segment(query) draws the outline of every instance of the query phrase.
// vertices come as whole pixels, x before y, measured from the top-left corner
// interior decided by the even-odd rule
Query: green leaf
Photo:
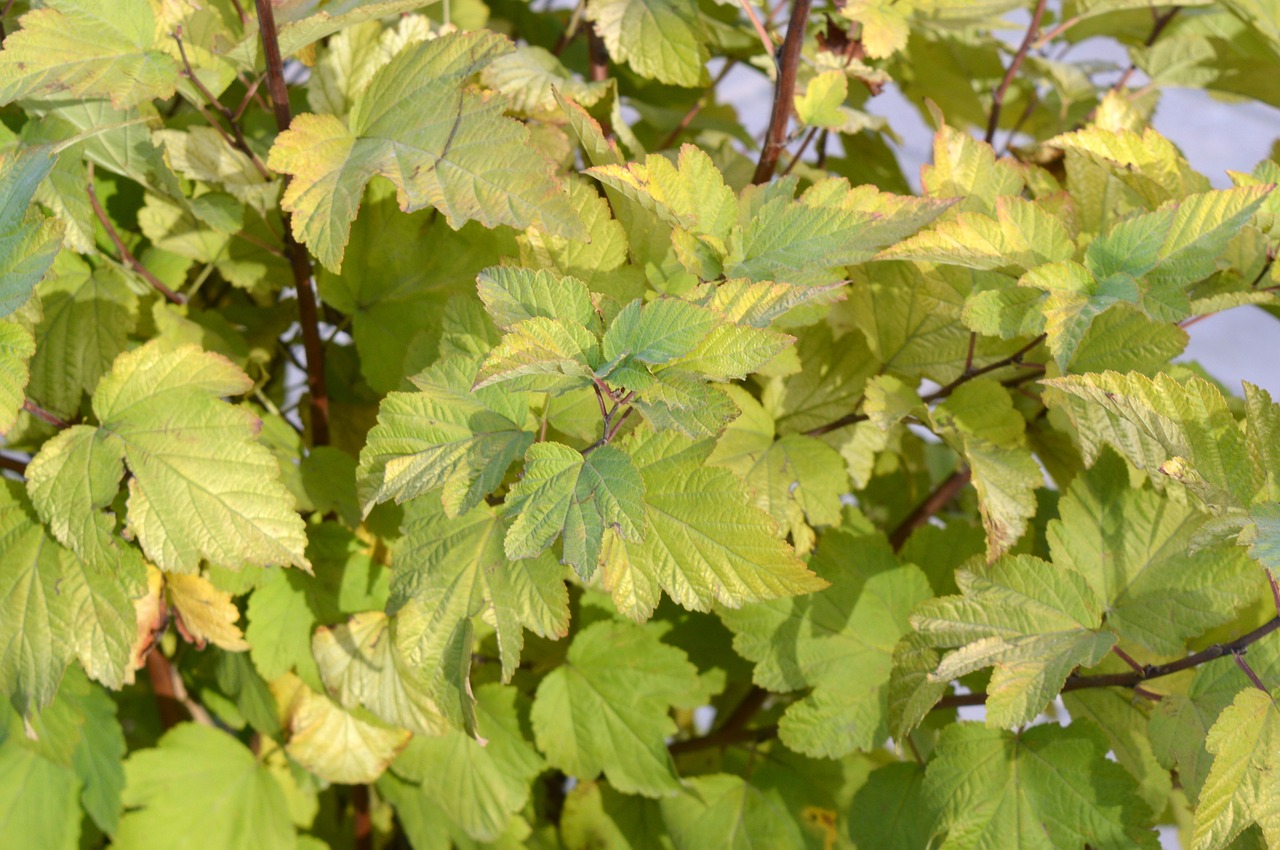
[[[1160,846],[1155,832],[1144,828],[1148,816],[1123,768],[1105,759],[1107,745],[1101,734],[1078,722],[1065,728],[1050,724],[1015,733],[959,722],[945,729],[926,771],[925,796],[942,811],[937,834],[947,835],[945,846],[957,850],[987,846],[999,846],[1073,850],[1085,845],[1100,850]]]
[[[157,25],[149,0],[57,0],[20,17],[21,29],[6,38],[0,57],[0,104],[31,96],[89,98],[110,98],[113,106],[124,109],[145,100],[173,96],[180,71],[174,59],[156,49]]]
[[[513,560],[538,556],[563,532],[563,559],[585,579],[593,575],[598,564],[604,532],[611,527],[621,539],[641,543],[645,533],[644,483],[627,453],[606,444],[585,455],[559,443],[544,442],[533,445],[527,453],[524,473],[508,494],[506,507],[513,520],[504,540],[506,555]]]
[[[128,807],[112,843],[123,850],[172,850],[199,847],[209,850],[248,850],[266,845],[288,849],[297,844],[284,792],[271,773],[248,748],[224,731],[191,723],[182,723],[167,732],[153,749],[135,750],[126,763],[125,803]]]
[[[496,841],[508,828],[513,816],[524,808],[531,796],[531,781],[545,768],[541,757],[526,737],[528,700],[514,688],[491,684],[476,689],[478,739],[455,730],[438,737],[417,736],[392,766],[392,772],[411,783],[416,797],[436,804],[461,831],[475,841]]]
[[[805,844],[799,826],[776,791],[763,791],[741,777],[721,773],[695,777],[686,781],[687,787],[683,794],[661,800],[661,809],[675,848],[682,850],[712,846],[742,850],[758,847],[801,847]]]
[[[14,321],[1,321],[0,326],[0,435],[7,433],[15,424],[26,400],[25,392],[29,378],[29,362],[36,350],[36,343],[29,329]]]
[[[587,17],[595,26],[611,57],[627,63],[639,76],[678,86],[693,87],[705,84],[707,77],[705,67],[709,54],[697,4],[691,0],[605,0],[587,9]]]
[[[557,114],[559,109],[554,90],[586,107],[591,107],[607,95],[610,85],[604,81],[583,81],[574,76],[549,50],[533,45],[519,45],[515,51],[498,57],[484,68],[481,77],[485,85],[508,96],[511,110],[529,115],[542,114]]]
[[[900,762],[884,765],[871,772],[866,782],[854,796],[850,814],[849,833],[859,846],[876,847],[926,847],[933,832],[932,813],[923,796],[924,768],[918,764]]]
[[[692,145],[682,145],[676,163],[661,155],[650,155],[641,163],[597,165],[585,172],[657,215],[660,220],[697,236],[711,237],[710,245],[723,253],[723,243],[738,218],[738,201],[711,157],[704,151]]]
[[[398,504],[439,488],[447,514],[458,517],[477,504],[501,482],[508,466],[533,442],[534,433],[523,429],[528,415],[528,398],[500,387],[472,390],[479,366],[479,358],[454,357],[442,360],[413,378],[419,393],[390,393],[380,406],[378,423],[369,433],[358,467],[358,491],[366,516],[375,504],[394,499]]]
[[[1192,170],[1173,143],[1148,126],[1140,133],[1129,130],[1091,126],[1075,132],[1050,139],[1047,144],[1084,157],[1104,169],[1133,191],[1148,207],[1153,209],[1169,200],[1208,190],[1209,182],[1205,177]]]
[[[383,722],[427,735],[439,735],[448,730],[450,721],[462,724],[463,708],[446,703],[450,695],[426,672],[410,664],[398,650],[396,640],[398,622],[379,612],[368,611],[354,615],[345,624],[317,629],[312,640],[312,650],[318,670],[326,688],[344,708],[364,707]]]
[[[510,680],[519,662],[525,628],[546,639],[566,635],[569,623],[568,597],[564,584],[565,571],[550,554],[514,562],[508,560],[502,545],[508,529],[494,508],[481,504],[458,518],[451,518],[429,500],[420,500],[409,505],[403,528],[403,537],[398,549],[390,609],[396,612],[398,649],[414,668],[425,669],[430,677],[443,676],[448,683],[467,676],[472,643],[472,618],[481,614],[496,633],[504,680]]]
[[[307,555],[313,565],[314,577],[291,570],[270,570],[249,597],[246,614],[248,622],[245,632],[254,666],[265,680],[274,680],[293,669],[314,689],[321,689],[321,678],[312,655],[312,632],[316,625],[340,622],[344,616],[384,606],[388,595],[388,570],[371,560],[360,541],[349,531],[331,522],[310,526]]]
[[[1219,389],[1197,376],[1180,382],[1166,373],[1152,379],[1136,374],[1105,373],[1065,377],[1045,381],[1055,392],[1045,398],[1051,406],[1062,408],[1078,431],[1086,462],[1095,460],[1103,444],[1109,444],[1158,481],[1167,475],[1186,484],[1210,504],[1243,506],[1252,503],[1263,471],[1255,467],[1244,436]]]
[[[396,204],[394,186],[379,180],[368,188],[360,213],[352,227],[345,255],[348,270],[338,276],[323,268],[317,270],[318,289],[324,302],[351,317],[351,332],[360,356],[360,368],[372,388],[380,394],[409,388],[408,378],[434,362],[444,329],[444,315],[449,301],[460,294],[473,294],[477,272],[517,250],[509,229],[488,230],[473,221],[455,232],[431,210],[405,215]],[[404,250],[404,245],[430,243],[435,248],[425,254]]]
[[[330,115],[299,115],[274,144],[268,163],[272,169],[293,175],[281,205],[292,214],[293,231],[332,272],[340,271],[348,234],[366,184],[377,174],[396,184],[401,209],[408,212],[431,206],[443,212],[454,229],[473,219],[490,228],[504,223],[521,229],[536,223],[561,236],[586,237],[547,161],[528,147],[528,129],[503,115],[501,98],[486,100],[462,87],[468,77],[511,48],[504,38],[490,32],[454,33],[408,47],[374,75],[353,106],[347,123]]]
[[[844,276],[836,273],[845,266],[867,261],[882,249],[927,225],[951,206],[951,202],[892,195],[869,185],[851,187],[845,179],[831,178],[815,184],[795,200],[779,194],[752,207],[745,192],[739,215],[742,229],[730,237],[725,276],[808,284],[827,284]]]
[[[1227,846],[1246,828],[1255,822],[1260,826],[1269,846],[1280,840],[1280,789],[1277,785],[1276,754],[1280,749],[1280,714],[1273,695],[1253,687],[1246,687],[1237,694],[1231,705],[1224,710],[1207,734],[1206,747],[1213,756],[1213,763],[1201,792],[1194,819],[1194,847],[1198,850],[1216,850]]]
[[[340,707],[327,697],[313,691],[295,677],[287,676],[271,685],[286,722],[288,741],[285,748],[289,756],[309,772],[329,782],[349,784],[373,783],[408,743],[412,733],[404,729],[389,729],[366,720]]]
[[[912,7],[900,8],[891,0],[856,0],[840,11],[844,16],[861,25],[859,36],[864,45],[867,56],[877,59],[884,59],[906,47],[909,33],[909,15]]]
[[[49,147],[20,148],[8,153],[0,163],[0,317],[11,314],[26,302],[35,286],[49,268],[62,245],[63,226],[54,218],[46,218],[32,203],[38,187],[54,166],[57,159]],[[0,68],[9,51],[0,52]],[[9,44],[20,35],[16,32],[5,45]]]
[[[721,435],[708,462],[732,470],[754,490],[756,506],[770,513],[789,534],[798,551],[804,554],[812,549],[815,534],[811,526],[840,524],[842,517],[841,495],[849,491],[849,483],[844,464],[838,452],[816,438],[794,434],[775,439],[774,422],[761,405],[741,388],[730,388],[731,397],[743,413]]]
[[[608,200],[586,180],[570,175],[568,182],[570,199],[590,237],[585,241],[557,236],[537,226],[530,227],[517,237],[522,265],[552,270],[561,274],[576,276],[584,282],[624,300],[639,294],[633,291],[633,285],[638,282],[638,269],[624,265],[628,258],[629,242],[626,231],[620,221],[615,219]]]
[[[23,746],[15,735],[0,741],[0,823],[4,828],[5,840],[17,846],[55,850],[74,850],[79,846],[81,813],[77,800],[82,784],[72,769],[42,757],[30,748]]]
[[[1177,288],[1207,277],[1215,270],[1215,260],[1260,207],[1275,187],[1270,185],[1243,187],[1184,196],[1161,206],[1157,211],[1128,218],[1091,243],[1085,253],[1084,261],[1104,289],[1114,288],[1116,280],[1124,281],[1145,276],[1150,287]],[[1179,320],[1185,316],[1159,316],[1152,311],[1154,317]]]
[[[793,309],[817,299],[832,300],[844,283],[839,283],[822,286],[800,286],[770,281],[752,281],[740,278],[720,282],[706,287],[707,295],[703,303],[731,321],[741,325],[757,328],[766,328]]]
[[[78,655],[92,676],[117,687],[124,683],[135,632],[134,613],[127,593],[136,587],[135,577],[125,570],[87,568],[71,552],[59,546],[37,522],[18,484],[9,481],[0,492],[0,584],[6,606],[0,625],[0,688],[21,713],[30,714],[51,702],[70,659]]]
[[[604,772],[612,785],[622,791],[656,797],[674,793],[681,788],[663,740],[677,731],[667,712],[671,706],[693,708],[705,699],[696,669],[679,649],[659,642],[651,630],[618,622],[599,622],[582,629],[574,639],[563,665],[548,673],[539,686],[532,711],[532,721],[538,744],[550,765],[584,781]]]
[[[537,317],[549,319],[571,321],[588,329],[598,329],[599,321],[590,291],[584,283],[571,276],[561,277],[548,271],[501,266],[485,269],[477,277],[479,295],[494,323],[503,331],[510,332],[520,322]]]
[[[969,268],[988,270],[1013,268],[1026,270],[1042,264],[1071,259],[1075,251],[1074,241],[1061,220],[1036,203],[1014,196],[1000,196],[995,199],[995,219],[979,213],[964,212],[881,252],[881,259],[907,259],[916,261],[958,265]]]
[[[712,311],[679,299],[663,298],[644,304],[639,301],[630,302],[617,315],[604,334],[601,345],[603,364],[599,370],[606,379],[623,363],[640,363],[647,367],[660,365],[690,355],[698,344],[721,321]]]
[[[726,323],[717,325],[686,354],[671,362],[671,366],[695,372],[717,381],[740,380],[764,367],[794,342],[794,337],[765,329],[743,325]]]
[[[121,274],[109,267],[92,270],[82,261],[64,263],[65,253],[54,266],[54,272],[38,287],[43,317],[35,329],[36,351],[31,360],[31,394],[45,409],[69,419],[79,410],[83,393],[92,393],[117,356],[127,348],[128,336],[136,327],[139,315],[138,298]]]
[[[156,341],[120,356],[94,392],[93,408],[101,423],[97,429],[78,425],[47,444],[28,469],[29,490],[38,509],[58,538],[85,556],[109,532],[98,509],[108,504],[122,473],[121,458],[130,469],[128,524],[150,560],[170,572],[194,572],[202,558],[218,563],[290,564],[307,567],[302,520],[291,510],[292,498],[280,481],[278,463],[268,450],[254,439],[259,422],[248,410],[225,403],[218,397],[247,392],[253,384],[232,362],[189,345],[167,352]],[[72,466],[93,459],[88,480]]]
[[[844,71],[830,70],[816,75],[809,83],[803,95],[796,95],[794,99],[797,118],[806,125],[827,128],[841,128],[847,120],[841,109],[848,95],[848,79]]]
[[[475,387],[479,389],[499,383],[507,383],[506,392],[520,391],[547,392],[558,394],[593,385],[593,371],[599,360],[598,341],[593,333],[575,322],[564,320],[558,321],[540,316],[516,323],[489,354],[476,377]]]
[[[757,664],[752,677],[756,684],[775,692],[813,688],[810,693],[788,707],[779,725],[780,738],[790,749],[820,758],[836,758],[857,750],[873,750],[887,736],[886,703],[894,648],[900,637],[909,631],[908,616],[917,604],[933,596],[927,579],[915,565],[899,565],[882,537],[831,531],[824,535],[810,566],[833,586],[812,596],[760,603],[737,610],[720,610],[720,617],[734,633],[734,649]]]
[[[730,471],[703,465],[714,446],[710,441],[693,441],[676,433],[642,433],[624,446],[644,477],[647,530],[643,545],[617,541],[605,550],[604,581],[620,611],[636,619],[648,618],[659,600],[659,589],[666,591],[679,605],[695,610],[707,610],[716,602],[729,606],[813,592],[826,586],[826,582],[809,571],[786,543],[776,537],[776,522],[752,505],[742,484]]]
[[[921,167],[921,181],[927,196],[934,198],[958,198],[960,210],[995,215],[997,198],[1021,195],[1024,185],[1024,180],[1017,164],[1011,158],[997,159],[991,146],[976,139],[964,131],[942,124],[934,137],[932,163]]]
[[[1084,576],[1106,608],[1106,624],[1122,640],[1131,640],[1160,655],[1178,655],[1184,651],[1186,641],[1230,620],[1236,611],[1253,601],[1256,595],[1251,581],[1253,570],[1243,549],[1228,544],[1194,549],[1191,543],[1208,518],[1191,507],[1163,498],[1149,489],[1130,489],[1128,467],[1114,455],[1108,452],[1088,471],[1076,477],[1059,505],[1059,519],[1050,521],[1046,532],[1054,564]]]
[[[980,571],[962,569],[955,574],[962,595],[942,597],[922,603],[911,617],[911,624],[935,647],[960,647],[943,658],[933,678],[946,681],[986,667],[995,667],[987,691],[987,725],[993,728],[1014,726],[1031,721],[1060,691],[1069,673],[1076,667],[1096,665],[1115,644],[1115,635],[1101,630],[1103,609],[1099,598],[1081,575],[1056,568],[1032,556],[1009,556]]]
[[[1008,391],[993,380],[980,379],[959,386],[931,415],[936,432],[960,451],[969,465],[987,535],[987,556],[990,561],[1014,545],[1026,530],[1028,521],[1036,512],[1035,489],[1043,484],[1043,475],[1026,445],[1024,418],[1014,407]]]
[[[659,802],[638,796],[619,793],[605,782],[584,782],[576,784],[566,797],[560,823],[561,838],[568,850],[588,850],[592,848],[608,848],[612,850],[674,850],[664,822]]]

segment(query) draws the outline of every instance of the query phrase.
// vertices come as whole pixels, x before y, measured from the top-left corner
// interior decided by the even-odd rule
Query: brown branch
[[[1236,653],[1232,656],[1237,666],[1250,680],[1255,687],[1265,693],[1270,693],[1269,689],[1267,688],[1257,674],[1248,663],[1242,653]]]
[[[598,82],[608,80],[608,67],[609,55],[603,39],[599,36],[593,22],[587,26],[586,31],[588,43],[589,69],[589,80]]]
[[[1005,367],[1015,365],[1020,365],[1024,356],[1043,342],[1047,337],[1043,333],[1009,356],[977,369],[970,368],[963,371],[959,377],[922,398],[926,403],[941,399],[948,396],[960,386],[981,376]]]
[[[95,178],[94,163],[89,161],[87,171],[87,192],[93,211],[116,249],[123,264],[141,276],[169,301],[176,304],[186,304],[186,296],[176,293],[151,273],[129,250],[110,221],[97,196],[94,182]]]
[[[310,257],[294,236],[290,213],[282,209],[284,247],[291,265],[299,306],[299,315],[306,357],[306,371],[309,394],[311,437],[313,446],[327,445],[329,441],[329,398],[326,383],[323,342],[320,335],[317,305]],[[272,102],[278,129],[281,133],[288,129],[292,119],[271,0],[255,0],[266,63],[268,89]],[[286,190],[289,177],[285,177]]]
[[[25,399],[23,405],[23,410],[52,426],[60,430],[70,427],[70,423],[62,419],[29,399]]]
[[[1146,665],[1141,671],[1085,676],[1073,675],[1068,677],[1060,692],[1106,687],[1118,687],[1134,689],[1144,682],[1181,672],[1229,655],[1238,656],[1244,654],[1249,646],[1280,629],[1280,615],[1263,625],[1232,641],[1214,645],[1178,660],[1160,665]],[[965,694],[954,694],[944,697],[935,705],[934,709],[942,709],[985,704],[988,695],[977,693]]]
[[[797,150],[791,157],[781,176],[785,177],[789,175],[805,153],[820,128],[816,126],[811,126],[804,136],[800,146]]]
[[[1151,47],[1181,9],[1181,7],[1174,6],[1165,14],[1156,14],[1153,9],[1154,20],[1153,27],[1143,47]],[[1112,86],[1110,90],[1118,92],[1124,89],[1137,69],[1136,63],[1132,63]]]
[[[354,844],[355,850],[373,850],[374,844],[374,839],[370,811],[370,796],[368,784],[358,784],[351,787],[351,798],[353,809],[353,818]]]
[[[778,160],[787,142],[787,130],[793,107],[796,79],[806,32],[811,0],[794,0],[786,35],[783,43],[770,119],[759,161],[752,179],[753,185],[767,182],[773,177]]]
[[[894,551],[899,551],[914,531],[923,525],[956,497],[956,495],[971,481],[971,470],[965,467],[955,471],[937,487],[934,491],[894,528],[889,537],[889,541]]]
[[[0,468],[14,472],[25,477],[25,475],[28,463],[19,459],[0,454]]]
[[[701,97],[693,104],[662,143],[657,147],[660,150],[672,147],[679,137],[688,127],[704,107],[708,99],[736,63],[735,59],[728,59]]]
[[[1002,110],[1004,99],[1011,84],[1039,32],[1041,19],[1045,10],[1046,0],[1038,0],[1029,26],[1022,42],[1014,56],[998,88],[994,91],[992,107],[984,139],[988,144],[992,144]]]
[[[162,727],[167,730],[184,721],[188,716],[197,723],[208,726],[216,725],[206,709],[191,698],[186,690],[178,672],[164,654],[157,648],[153,648],[146,656],[146,668],[153,692]]]
[[[937,390],[922,397],[922,401],[929,403],[940,400],[948,396],[958,387],[981,376],[1008,366],[1023,366],[1023,358],[1047,338],[1042,334],[1009,356],[977,369],[969,368],[963,371],[960,376]],[[868,420],[868,415],[855,411],[830,422],[804,432],[806,436],[817,437],[850,425]],[[1031,373],[1002,383],[1006,386],[1015,386],[1035,378],[1037,374]],[[860,397],[858,407],[863,402]]]
[[[716,728],[708,734],[700,737],[676,742],[669,745],[668,749],[673,755],[705,749],[727,746],[734,743],[762,741],[776,736],[778,730],[772,725],[748,730],[747,725],[763,706],[771,695],[769,691],[753,684],[748,692],[730,715]]]

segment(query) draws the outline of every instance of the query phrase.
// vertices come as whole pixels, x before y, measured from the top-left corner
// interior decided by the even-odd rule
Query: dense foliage
[[[1276,310],[1280,164],[1269,160],[1214,187],[1149,122],[1167,85],[1280,104],[1280,8],[1275,1],[963,0],[582,0],[577,4],[481,0],[10,0],[0,8],[0,430],[0,843],[13,848],[674,848],[1154,848],[1162,824],[1199,850],[1280,845],[1280,406],[1259,387],[1224,387],[1180,356],[1196,318],[1245,304]],[[913,195],[873,100],[892,82],[934,126],[933,155]],[[776,93],[763,139],[750,135],[723,88],[765,78]],[[1075,45],[1100,36],[1128,47],[1129,68],[1072,58]]]

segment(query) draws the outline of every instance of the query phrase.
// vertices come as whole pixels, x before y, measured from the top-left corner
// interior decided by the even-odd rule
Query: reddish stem
[[[770,120],[759,161],[752,179],[752,184],[761,184],[769,181],[773,176],[780,156],[786,144],[788,124],[792,113],[797,74],[807,27],[811,0],[794,0],[787,31],[783,44]]]
[[[293,234],[290,214],[282,208],[281,213],[284,226],[283,241],[291,267],[299,304],[299,316],[306,356],[306,371],[309,394],[311,437],[313,446],[327,445],[329,441],[329,399],[325,373],[323,341],[320,334],[317,304],[309,255]],[[272,102],[278,129],[281,133],[288,129],[292,119],[279,44],[270,0],[255,0],[259,18],[259,25],[266,63],[268,89]],[[289,179],[286,175],[285,182],[286,191]]]

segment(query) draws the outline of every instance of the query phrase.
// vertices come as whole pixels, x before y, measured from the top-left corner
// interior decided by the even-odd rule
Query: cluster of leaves
[[[1202,850],[1280,845],[1280,405],[1250,384],[1239,398],[1181,356],[1196,318],[1249,304],[1279,313],[1280,165],[1272,159],[1218,189],[1149,124],[1165,84],[1279,103],[1280,35],[1274,3],[1111,0],[848,0],[827,5],[679,0],[591,0],[539,11],[517,0],[9,0],[0,15],[0,607],[0,823],[6,846],[50,848],[695,848],[1156,847],[1161,824]],[[938,130],[916,195],[893,157],[893,128],[863,108],[892,81]],[[762,146],[722,91],[734,71],[769,78],[777,94]],[[1103,35],[1129,48],[1128,69],[1069,60],[1073,45]],[[1028,14],[1020,47],[999,32]]]

